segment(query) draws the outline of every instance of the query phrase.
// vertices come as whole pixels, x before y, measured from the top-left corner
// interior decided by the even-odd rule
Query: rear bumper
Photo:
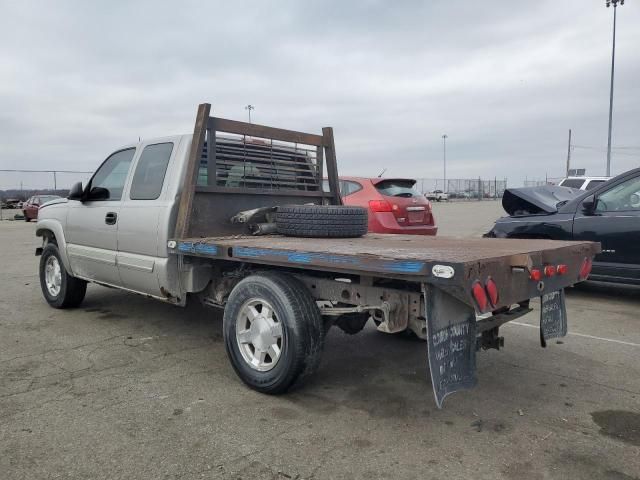
[[[400,225],[393,214],[385,212],[373,213],[370,212],[369,223],[369,232],[375,233],[392,234],[425,235],[435,236],[437,234],[438,226],[426,224],[420,225]]]

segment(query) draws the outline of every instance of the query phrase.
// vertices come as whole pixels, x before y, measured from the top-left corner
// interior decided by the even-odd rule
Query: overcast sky
[[[254,104],[253,122],[318,133],[323,126],[334,126],[340,174],[374,176],[387,167],[387,176],[442,177],[442,133],[447,133],[448,178],[507,177],[511,186],[521,186],[523,178],[561,177],[566,159],[568,128],[573,128],[574,144],[597,149],[574,148],[572,164],[594,175],[605,174],[613,9],[604,7],[604,0],[581,0],[518,2],[497,1],[351,2],[342,1],[126,2],[0,1],[0,168],[93,170],[113,149],[137,139],[191,132],[198,102],[211,102],[216,116],[247,120],[246,103]],[[612,172],[618,173],[640,165],[640,1],[628,0],[618,11],[615,96]],[[0,172],[0,188],[16,180]]]

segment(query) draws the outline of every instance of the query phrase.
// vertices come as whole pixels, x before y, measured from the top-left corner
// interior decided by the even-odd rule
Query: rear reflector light
[[[580,279],[583,280],[587,279],[591,271],[592,267],[592,260],[589,258],[585,258],[582,265],[580,272]]]
[[[558,275],[564,275],[568,273],[568,266],[565,264],[562,264],[558,265],[556,270]]]
[[[369,203],[369,208],[374,212],[391,212],[392,208],[390,203],[384,200],[370,200]]]
[[[490,302],[493,307],[497,306],[498,302],[498,298],[499,298],[497,285],[493,279],[489,278],[486,283],[485,286]]]
[[[550,277],[554,276],[556,273],[556,267],[552,265],[548,265],[544,267],[544,272],[545,276]]]
[[[542,273],[540,269],[535,268],[530,270],[530,276],[531,280],[538,281],[540,281],[542,278]]]
[[[480,282],[476,281],[472,288],[472,292],[474,299],[475,299],[480,310],[482,312],[486,311],[488,306],[488,299],[485,290]]]

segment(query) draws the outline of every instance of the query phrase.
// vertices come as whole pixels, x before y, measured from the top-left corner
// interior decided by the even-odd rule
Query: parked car
[[[448,194],[444,192],[441,190],[433,190],[435,191],[425,193],[425,197],[429,200],[434,200],[439,202],[443,200],[447,201],[449,198]]]
[[[14,199],[10,198],[4,202],[5,204],[3,208],[8,209],[20,209],[22,206],[22,201],[18,199]]]
[[[612,177],[568,177],[564,179],[558,184],[561,186],[579,189],[582,190],[590,190],[603,183],[609,180]]]
[[[31,197],[24,203],[22,207],[25,221],[29,223],[32,219],[37,221],[38,215],[38,211],[41,206],[48,202],[54,200],[62,198],[56,195],[36,195]]]
[[[590,279],[633,284],[640,284],[640,168],[622,174],[587,191],[573,189],[562,186],[546,186],[506,190],[501,204],[510,216],[499,219],[487,236],[505,238],[539,238],[565,240],[589,240],[601,242],[602,252],[595,257]]]
[[[371,233],[385,233],[427,235],[436,235],[437,229],[430,202],[415,189],[416,180],[403,178],[380,178],[340,177],[339,183],[341,196],[344,204],[368,208],[369,213],[368,228]]]

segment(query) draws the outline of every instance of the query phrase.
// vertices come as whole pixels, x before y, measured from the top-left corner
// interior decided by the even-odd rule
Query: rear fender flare
[[[70,263],[67,255],[66,242],[62,226],[59,222],[49,219],[42,220],[38,220],[36,232],[36,236],[46,238],[54,237],[57,244],[62,261],[68,273],[73,275]]]

